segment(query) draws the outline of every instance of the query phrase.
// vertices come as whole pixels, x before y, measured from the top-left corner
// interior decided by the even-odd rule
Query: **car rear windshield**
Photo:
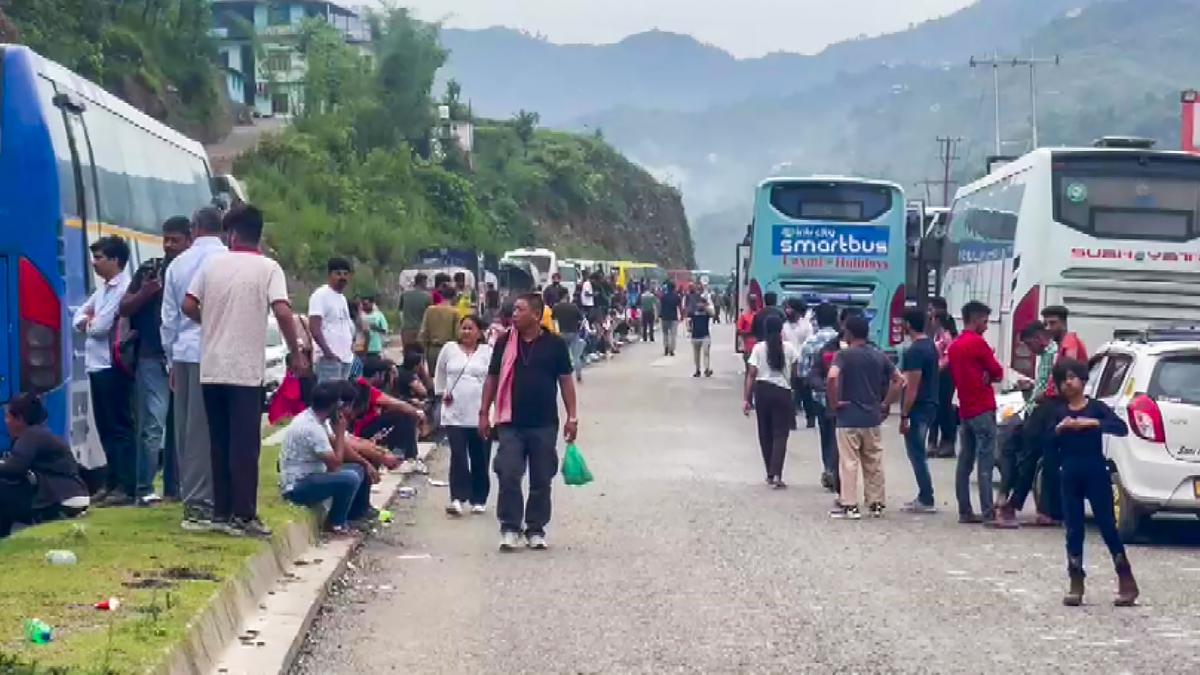
[[[795,183],[776,183],[771,186],[770,203],[777,211],[792,219],[849,222],[869,222],[875,220],[892,208],[892,189],[886,186],[836,182],[826,183],[799,182]]]
[[[1177,241],[1185,241],[1198,237],[1200,229],[1200,160],[1153,153],[1123,153],[1115,156],[1056,156],[1053,164],[1054,208],[1056,221],[1099,238]]]
[[[1183,356],[1175,356],[1162,359],[1156,367],[1148,392],[1149,396],[1155,400],[1196,405],[1200,405],[1200,354],[1191,354]]]

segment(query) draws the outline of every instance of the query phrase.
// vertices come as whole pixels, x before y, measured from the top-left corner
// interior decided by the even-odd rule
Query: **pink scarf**
[[[496,409],[496,424],[504,424],[511,423],[513,415],[512,404],[512,391],[516,364],[518,355],[520,336],[515,328],[511,328],[508,332],[508,339],[502,358],[495,405]]]

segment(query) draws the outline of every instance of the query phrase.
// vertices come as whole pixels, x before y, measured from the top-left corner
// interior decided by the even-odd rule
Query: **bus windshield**
[[[1200,165],[1193,161],[1180,162],[1174,158],[1140,154],[1109,157],[1056,158],[1053,169],[1055,219],[1072,228],[1098,238],[1185,241],[1197,238],[1200,210]]]
[[[566,266],[561,266],[558,271],[561,277],[562,281],[570,283],[578,281],[578,270],[572,266],[568,265]]]
[[[551,259],[549,256],[528,254],[519,254],[510,256],[512,258],[526,261],[533,265],[538,272],[543,275],[547,275],[550,271]]]

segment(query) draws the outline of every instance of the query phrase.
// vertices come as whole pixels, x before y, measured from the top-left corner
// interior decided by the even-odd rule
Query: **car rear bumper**
[[[1197,486],[1200,482],[1200,463],[1183,461],[1171,457],[1164,447],[1134,439],[1125,439],[1126,443],[1110,445],[1110,455],[1126,491],[1135,502],[1155,510],[1190,512],[1200,512],[1200,500],[1197,496]],[[1112,454],[1115,448],[1120,451]]]

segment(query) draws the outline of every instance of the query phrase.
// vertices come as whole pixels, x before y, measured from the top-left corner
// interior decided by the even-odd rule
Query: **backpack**
[[[825,391],[827,377],[835,356],[840,349],[840,337],[836,336],[823,345],[812,357],[812,361],[809,365],[808,378],[809,387],[815,391]]]

